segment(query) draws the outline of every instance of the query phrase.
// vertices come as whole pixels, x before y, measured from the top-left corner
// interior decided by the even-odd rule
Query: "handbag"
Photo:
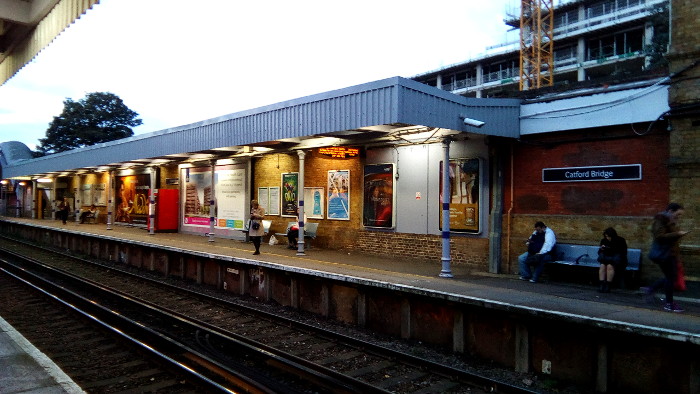
[[[254,230],[258,230],[260,228],[260,224],[256,221],[252,222],[251,228]]]
[[[684,267],[682,263],[683,262],[678,261],[677,264],[677,270],[676,279],[674,285],[674,290],[679,291],[684,291],[687,289],[686,284],[684,271]]]
[[[666,260],[669,256],[670,249],[670,245],[666,244],[662,244],[655,240],[652,244],[651,249],[648,256],[650,260],[656,263],[662,262],[662,261]]]

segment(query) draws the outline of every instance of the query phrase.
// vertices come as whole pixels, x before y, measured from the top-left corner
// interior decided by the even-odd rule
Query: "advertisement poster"
[[[242,166],[229,165],[227,166],[217,166],[215,170],[215,188],[214,186],[216,201],[216,225],[221,228],[238,229],[240,230],[244,228],[244,220],[249,203],[245,199],[245,170]]]
[[[269,187],[269,208],[268,215],[280,215],[280,187]]]
[[[183,211],[183,224],[188,225],[194,225],[209,226],[209,211],[210,207],[209,202],[211,198],[211,171],[209,167],[203,167],[199,168],[186,168],[182,170],[182,177],[184,186]]]
[[[324,209],[325,205],[324,203],[325,189],[322,187],[304,187],[304,210],[307,218],[312,219],[324,219]]]
[[[451,193],[450,204],[450,231],[479,232],[479,198],[480,192],[479,185],[480,161],[477,157],[476,159],[458,159],[450,160],[449,166],[450,172],[449,176]],[[440,204],[442,204],[442,171],[443,165],[441,161],[440,166]],[[442,228],[442,216],[440,216],[440,225]]]
[[[297,217],[298,192],[299,194],[298,185],[298,173],[285,173],[281,174],[282,192],[282,217]]]
[[[98,206],[107,206],[106,188],[106,184],[103,183],[99,184],[92,184],[92,199],[91,204]]]
[[[82,206],[88,206],[93,203],[92,202],[92,185],[90,184],[82,184],[81,187],[80,202]]]
[[[258,187],[257,199],[260,206],[264,209],[266,214],[270,213],[269,212],[269,188],[265,187]]]
[[[146,174],[139,175],[117,176],[116,179],[117,190],[116,197],[115,221],[124,223],[133,224],[146,225],[148,219],[150,180],[150,175]]]
[[[394,164],[384,164],[366,165],[364,168],[363,191],[364,200],[363,203],[363,225],[367,227],[393,228],[394,184]]]
[[[328,183],[327,215],[328,219],[341,220],[349,220],[350,210],[349,200],[350,184],[350,170],[329,170],[327,179]]]

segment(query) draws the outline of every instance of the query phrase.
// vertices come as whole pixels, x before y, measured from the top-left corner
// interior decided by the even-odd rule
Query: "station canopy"
[[[51,177],[177,163],[197,162],[245,157],[313,148],[347,146],[360,147],[438,142],[448,137],[456,140],[465,138],[471,133],[501,137],[518,138],[520,101],[516,99],[465,98],[400,76],[291,100],[181,126],[101,144],[8,164],[2,171],[3,178],[38,177]],[[482,127],[475,127],[469,119],[484,122]]]

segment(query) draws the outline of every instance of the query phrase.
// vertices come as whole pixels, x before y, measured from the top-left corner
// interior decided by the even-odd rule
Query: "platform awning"
[[[515,99],[487,99],[465,98],[399,76],[373,82],[296,99],[186,125],[30,160],[3,168],[3,177],[15,177],[99,168],[105,166],[111,167],[159,164],[170,161],[223,158],[329,146],[401,143],[403,134],[429,131],[432,136],[439,136],[469,133],[515,138],[519,136],[520,101]],[[481,129],[464,124],[464,117],[486,122]]]

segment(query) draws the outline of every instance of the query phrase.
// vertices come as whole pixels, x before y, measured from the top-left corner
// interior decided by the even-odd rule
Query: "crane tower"
[[[520,77],[519,86],[521,91],[540,87],[553,85],[554,56],[553,51],[553,25],[554,19],[553,0],[521,0],[520,29]]]

